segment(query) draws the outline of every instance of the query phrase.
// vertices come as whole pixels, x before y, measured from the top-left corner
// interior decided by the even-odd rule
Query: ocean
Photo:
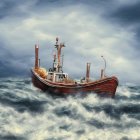
[[[21,78],[4,78],[0,80],[0,140],[140,140],[140,87],[133,84],[129,84],[119,85],[114,99],[110,98],[106,98],[100,97],[95,94],[90,93],[86,96],[82,96],[79,94],[75,96],[59,97],[54,97],[46,93],[46,94],[32,85],[31,79]]]

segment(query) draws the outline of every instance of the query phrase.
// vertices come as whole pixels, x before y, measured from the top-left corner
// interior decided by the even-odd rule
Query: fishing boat
[[[35,45],[35,64],[33,68],[31,70],[32,77],[32,81],[33,85],[40,89],[49,93],[53,95],[61,95],[59,96],[66,95],[73,95],[79,93],[87,93],[85,94],[91,93],[95,93],[102,96],[113,97],[115,96],[115,94],[118,84],[118,80],[116,76],[106,76],[105,73],[105,68],[104,69],[101,69],[101,74],[100,78],[96,80],[92,80],[90,77],[90,63],[87,63],[86,66],[86,73],[84,78],[82,78],[79,80],[78,81],[71,78],[70,77],[68,74],[68,73],[63,72],[63,66],[61,58],[61,51],[63,47],[65,47],[64,43],[59,43],[59,39],[57,37],[56,39],[56,44],[54,45],[56,49],[56,52],[53,57],[53,63],[52,67],[47,70],[44,68],[40,67],[39,50],[39,46],[37,45]],[[102,56],[104,60],[105,64],[105,66],[106,68],[106,62],[103,56]]]

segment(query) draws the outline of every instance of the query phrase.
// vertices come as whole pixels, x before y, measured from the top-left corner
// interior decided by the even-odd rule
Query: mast
[[[64,43],[60,43],[60,45],[58,45],[58,38],[56,38],[56,43],[55,47],[57,48],[57,58],[58,62],[57,67],[57,71],[60,72],[61,67],[62,69],[61,62],[61,57],[60,59],[61,55],[61,51],[62,47],[65,47]]]
[[[38,57],[39,48],[38,45],[35,45],[35,69],[38,69],[39,68]]]
[[[57,66],[56,59],[56,53],[54,53],[53,58],[54,56],[53,65],[53,71],[56,71]]]
[[[63,67],[64,57],[64,53],[62,56],[62,70],[63,72]]]

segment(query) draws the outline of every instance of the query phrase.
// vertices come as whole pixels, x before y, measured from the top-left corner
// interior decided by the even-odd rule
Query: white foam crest
[[[9,134],[19,136],[25,136],[29,139],[36,140],[42,140],[54,138],[58,139],[58,138],[66,140],[76,139],[83,140],[89,139],[94,140],[92,139],[101,140],[101,139],[108,140],[118,140],[124,137],[127,137],[131,139],[140,139],[140,127],[139,129],[140,123],[138,119],[132,118],[125,114],[121,116],[120,120],[116,120],[111,118],[103,111],[97,112],[93,110],[89,111],[82,105],[84,104],[88,105],[92,107],[97,106],[114,105],[112,106],[119,107],[129,105],[130,103],[133,105],[140,105],[140,103],[133,100],[132,101],[122,100],[117,100],[109,98],[101,98],[94,94],[90,94],[83,98],[74,97],[70,96],[66,98],[55,98],[49,97],[44,94],[35,88],[29,87],[32,85],[28,85],[27,90],[21,90],[17,88],[13,90],[11,94],[15,94],[18,98],[25,99],[35,99],[41,101],[49,101],[49,103],[44,104],[44,112],[40,114],[38,113],[33,114],[26,111],[22,113],[18,112],[13,108],[0,104],[0,126],[2,126],[0,130],[0,135],[4,135]],[[55,114],[55,110],[60,109],[60,110],[65,107],[71,111],[76,115],[76,118],[71,118],[71,116],[66,116],[62,114],[62,116]],[[96,128],[96,126],[86,123],[91,120],[96,120],[100,122],[112,126],[110,127]],[[118,124],[124,128],[118,128],[114,126]],[[120,86],[120,91],[116,92],[123,92]],[[131,128],[131,124],[136,125]],[[130,127],[125,127],[130,124]],[[124,89],[128,89],[125,86]]]
[[[140,104],[139,100],[130,100],[120,99],[117,103],[117,100],[114,105],[116,106],[114,107],[118,107],[129,106],[139,106]]]
[[[13,82],[11,85],[11,83],[6,83],[6,85],[8,84],[8,88],[4,88],[0,89],[1,93],[8,93],[12,95],[13,94],[16,98],[12,100],[26,99],[33,100],[37,100],[41,101],[43,100],[47,100],[50,98],[46,98],[48,97],[40,90],[36,88],[31,84],[25,85],[23,86],[21,85],[22,88],[21,89],[15,84],[18,84]],[[8,96],[7,97],[8,99]]]
[[[127,138],[126,139],[128,138],[132,140],[135,140],[140,138],[139,128],[132,129],[128,129],[124,131],[122,130],[118,130],[113,128],[112,130],[112,128],[108,129],[104,128],[105,129],[98,129],[94,128],[96,129],[92,129],[88,131],[88,132],[83,135],[79,136],[79,140],[84,140],[88,139],[93,140],[103,140],[101,139],[108,140],[119,140],[123,138]]]
[[[99,106],[108,104],[110,105],[114,105],[114,107],[121,107],[129,105],[135,106],[140,105],[140,103],[138,103],[134,101],[129,102],[124,100],[125,101],[118,101],[120,102],[113,100],[115,99],[107,99],[109,98],[105,99],[99,98],[98,96],[90,94],[90,95],[84,98],[85,99],[81,98],[75,98],[77,99],[70,98],[67,100],[67,104],[71,104],[70,105],[69,107],[73,109],[72,110],[76,109],[78,115],[81,116],[84,121],[91,120],[100,120],[98,121],[102,120],[102,122],[113,125],[114,124],[118,124],[118,120],[112,118],[106,114],[105,113],[104,111],[97,112],[93,110],[92,111],[88,111],[83,107],[82,103],[84,103],[94,107],[95,106]],[[121,116],[120,124],[124,124],[124,125],[129,123],[133,123],[132,122],[136,124],[140,124],[137,121],[137,119],[127,117],[129,116],[125,114]]]
[[[94,105],[92,106],[97,105],[95,106],[99,105],[108,104],[113,104],[114,103],[114,99],[110,98],[104,98],[100,97],[97,95],[93,93],[94,94],[90,94],[85,97],[86,98],[81,98],[80,101],[82,103],[86,103],[87,104],[88,103],[90,105]]]
[[[47,110],[51,111],[56,109],[57,108],[68,107],[66,108],[71,110],[71,112],[76,113],[74,114],[80,118],[77,119],[84,122],[92,119],[99,120],[103,120],[103,122],[108,123],[112,123],[117,122],[111,118],[102,111],[97,113],[97,112],[93,110],[94,111],[88,111],[84,108],[86,107],[83,107],[82,103],[83,99],[79,99],[71,97],[70,96],[67,100],[63,100],[63,101],[59,99],[59,100],[55,102],[55,106],[54,103],[52,107],[52,105],[47,106],[47,108],[46,112]],[[93,107],[95,105],[99,105],[101,104],[96,104],[96,102],[92,102],[93,104],[92,103]],[[84,100],[84,103],[88,104],[88,101],[85,102]]]
[[[120,96],[124,96],[130,99],[131,99],[132,96],[136,96],[140,94],[140,93],[136,92],[138,91],[132,92],[130,88],[129,90],[129,87],[126,85],[122,85],[124,86],[119,86],[117,90],[117,93],[116,94]],[[130,85],[135,88],[135,87],[138,88],[135,86],[134,86]]]
[[[29,135],[29,136],[33,134],[34,135],[39,132],[43,130],[45,131],[47,129],[51,126],[55,125],[55,122],[53,120],[53,115],[50,115],[52,116],[45,114],[41,115],[32,115],[28,112],[20,113],[13,109],[14,108],[8,107],[0,106],[1,115],[0,116],[1,124],[2,122],[1,126],[3,126],[1,130],[1,135],[11,134],[16,135]]]
[[[100,121],[101,120],[106,123],[113,125],[118,123],[123,123],[125,124],[133,122],[137,125],[138,121],[134,119],[129,118],[127,115],[123,115],[121,118],[120,122],[118,122],[114,120],[112,120],[103,112],[102,111],[98,113],[93,111],[94,112],[90,112],[86,111],[76,99],[74,101],[72,105],[72,98],[69,98],[68,100],[69,103],[66,105],[71,105],[70,108],[77,108],[77,114],[81,115],[84,117],[82,118],[73,119],[67,116],[58,117],[60,116],[58,116],[53,112],[56,106],[48,108],[46,108],[46,112],[45,112],[41,114],[33,115],[28,112],[20,113],[13,109],[14,108],[8,107],[0,106],[0,111],[1,113],[0,118],[1,126],[3,126],[1,130],[1,134],[9,134],[27,136],[28,139],[37,140],[44,140],[48,138],[54,138],[58,139],[58,138],[67,140],[76,139],[82,140],[89,139],[94,139],[99,140],[103,138],[105,139],[103,140],[112,140],[113,137],[117,140],[121,139],[123,137],[127,137],[127,136],[132,139],[140,138],[139,129],[137,126],[132,128],[127,128],[122,130],[114,127],[108,128],[98,129],[94,126],[87,124],[86,121],[93,119]],[[68,128],[64,128],[62,129],[60,128],[64,126],[68,126]],[[82,134],[77,134],[78,130],[82,132]],[[59,102],[60,104],[60,101],[58,98],[57,103]],[[59,105],[61,105],[62,107],[63,102]],[[65,103],[64,104],[68,101],[66,99]]]
[[[51,116],[46,114],[46,115],[43,116],[43,119],[42,117],[37,119],[37,120],[40,119],[40,123],[38,123],[38,129],[34,130],[35,131],[31,134],[29,134],[29,137],[35,140],[43,140],[45,138],[62,138],[60,139],[65,138],[63,139],[68,138],[74,135],[72,131],[71,130],[72,128],[73,130],[73,126],[75,126],[79,127],[79,123],[76,121],[66,117],[60,117],[62,118],[55,116]],[[61,129],[59,128],[64,126],[66,125],[67,126],[72,126],[69,132],[69,130]],[[37,122],[39,122],[38,120]]]
[[[130,86],[134,87],[137,86],[137,85],[133,83],[128,82],[123,85],[125,86]]]
[[[90,127],[87,125],[77,122],[78,123],[73,123],[73,121],[71,121],[71,129],[67,130],[63,129],[63,130],[59,128],[59,124],[57,123],[48,129],[48,127],[47,126],[45,130],[42,126],[41,124],[40,129],[36,129],[36,131],[33,131],[32,135],[31,132],[28,137],[31,139],[36,140],[43,140],[47,138],[59,138],[68,140],[71,139],[80,139],[78,140],[92,139],[101,140],[103,138],[105,140],[112,140],[112,137],[114,140],[118,140],[124,137],[127,137],[131,139],[138,139],[140,136],[139,132],[139,128],[137,127],[136,127],[132,129],[119,130],[114,128],[110,128],[98,129],[94,127]],[[83,131],[83,134],[76,134],[77,131],[81,131],[79,130]],[[46,123],[46,127],[48,124],[49,123]],[[54,121],[56,121],[55,119]]]
[[[120,119],[121,124],[125,125],[130,124],[132,124],[136,126],[140,126],[140,121],[134,118],[130,118],[128,115],[124,114],[121,116],[121,121]]]
[[[78,118],[82,120],[82,121],[86,121],[91,119],[100,120],[105,123],[112,124],[118,123],[117,120],[114,119],[109,116],[103,111],[98,112],[94,111],[94,109],[91,111],[86,110],[84,106],[82,105],[84,104],[88,105],[92,107],[97,106],[95,107],[109,105],[119,108],[120,107],[126,106],[131,104],[132,106],[139,105],[140,103],[137,103],[134,101],[129,102],[124,100],[118,101],[120,102],[113,100],[115,99],[108,99],[99,98],[98,96],[91,94],[90,95],[84,98],[76,98],[70,97],[66,99],[58,99],[54,101],[56,102],[47,106],[47,108],[46,112],[49,108],[49,111],[55,110],[57,108],[67,107],[69,109],[73,112],[76,112],[76,115],[80,117]],[[123,123],[123,118],[122,121]]]
[[[129,98],[133,95],[133,93],[129,91],[128,87],[126,86],[120,86],[119,88],[118,86],[117,93],[118,94],[121,96],[125,96]]]
[[[40,101],[48,99],[45,94],[43,94],[40,90],[36,90],[32,91],[33,90],[30,91],[17,89],[13,89],[15,90],[13,91],[16,96],[22,99],[25,99],[36,100]]]
[[[28,117],[27,113],[23,113],[25,114],[21,117],[21,114],[20,114],[13,109],[14,108],[9,107],[5,107],[0,105],[0,118],[1,126],[3,126],[0,133],[2,134],[0,135],[12,134],[16,135],[20,135],[24,133],[25,131],[25,126],[24,128],[21,124],[23,123],[23,120],[28,118],[29,116]]]
[[[88,111],[83,107],[82,103],[84,103],[94,107],[95,106],[99,106],[105,104],[109,102],[111,104],[113,102],[115,102],[111,99],[110,98],[108,102],[107,99],[104,99],[102,103],[101,104],[101,99],[95,95],[92,95],[92,94],[83,99],[78,99],[77,105],[76,103],[72,105],[75,105],[74,109],[75,108],[77,108],[78,113],[82,116],[83,116],[85,121],[93,119],[98,120],[102,120],[104,122],[108,123],[112,123],[116,120],[114,120],[108,116],[102,111],[101,112],[97,112],[93,110],[92,111]]]
[[[31,139],[36,140],[44,140],[45,138],[58,137],[70,137],[72,133],[73,132],[65,131],[67,130],[62,130],[60,134],[60,129],[59,127],[64,124],[65,125],[71,125],[72,121],[72,119],[63,117],[61,118],[58,117],[51,112],[53,111],[47,111],[47,113],[45,113],[38,115],[32,115],[28,112],[20,113],[13,109],[14,108],[8,107],[0,106],[1,115],[0,116],[0,122],[2,123],[1,126],[3,126],[1,130],[1,135],[12,134],[17,136],[20,135],[25,135]],[[76,121],[75,122],[76,124]]]
[[[86,126],[83,122],[83,125],[79,120],[75,120],[67,117],[56,117],[56,116],[50,119],[54,120],[53,121],[53,123],[48,122],[48,118],[46,121],[46,125],[42,124],[40,125],[40,129],[36,130],[33,134],[30,135],[30,139],[31,138],[35,140],[43,140],[45,138],[59,138],[68,140],[73,139],[74,139],[78,138],[76,134],[76,130],[77,132],[80,129],[84,130]],[[60,129],[62,128],[59,128],[64,126],[68,126],[68,129]],[[46,129],[42,128],[45,127]],[[79,126],[80,124],[80,128]],[[35,136],[34,134],[35,132]]]

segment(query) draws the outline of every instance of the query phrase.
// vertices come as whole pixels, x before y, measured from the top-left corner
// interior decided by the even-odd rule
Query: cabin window
[[[53,73],[48,73],[47,79],[52,80],[53,80]]]
[[[63,82],[66,77],[66,75],[64,74],[56,74],[55,79],[56,82]]]

